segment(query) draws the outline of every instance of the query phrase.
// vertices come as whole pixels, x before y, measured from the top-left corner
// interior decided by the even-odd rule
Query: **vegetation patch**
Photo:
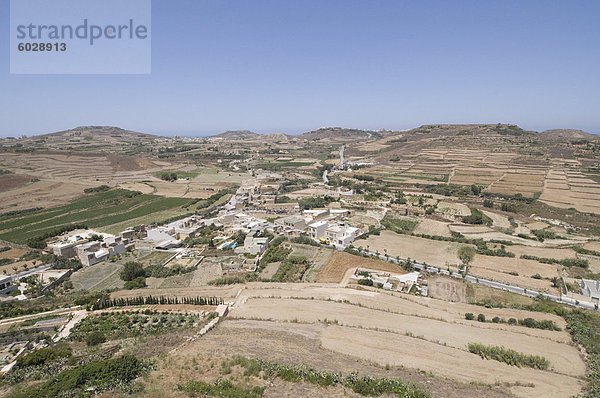
[[[546,258],[528,255],[521,255],[520,258],[522,259],[535,260],[542,263],[549,264],[558,264],[562,265],[566,267],[575,267],[588,268],[589,264],[588,260],[584,259],[574,258],[556,259],[552,258]]]
[[[202,306],[206,305],[213,306],[219,305],[223,303],[222,298],[212,297],[185,297],[181,298],[177,297],[153,296],[142,297],[141,295],[137,297],[127,298],[116,298],[112,299],[108,297],[103,297],[99,299],[92,305],[87,307],[90,311],[99,310],[114,307],[134,306],[145,305],[175,305],[179,304],[198,305]]]
[[[255,273],[246,273],[238,275],[232,275],[226,276],[209,281],[207,285],[221,286],[235,284],[243,284],[254,281],[258,280],[258,275]]]
[[[518,325],[530,328],[534,328],[539,329],[555,331],[561,331],[562,329],[555,324],[553,320],[545,320],[539,321],[532,318],[519,319],[511,318],[507,320],[499,317],[494,317],[491,322],[496,323],[507,323],[510,325]],[[474,320],[475,318],[473,313],[465,313],[465,320]],[[479,314],[478,321],[485,322],[485,317],[483,314]]]
[[[77,199],[66,205],[48,209],[39,210],[20,217],[8,218],[0,221],[0,231],[5,231],[0,234],[0,239],[16,243],[24,243],[31,239],[43,240],[78,227],[95,228],[115,224],[154,213],[179,207],[189,203],[191,199],[173,198],[168,198],[152,195],[146,195],[139,192],[120,189],[115,189],[104,192],[100,192]]]
[[[588,384],[584,397],[591,398],[600,396],[600,315],[591,311],[573,310],[564,317],[567,322],[567,328],[572,336],[574,342],[584,347],[587,353],[586,360],[589,369],[588,378]]]
[[[202,381],[191,380],[184,384],[177,385],[178,390],[187,393],[190,397],[205,396],[231,398],[258,398],[262,397],[265,389],[265,387],[258,387],[246,388],[235,386],[228,380],[217,379],[213,385]]]
[[[462,217],[462,221],[465,223],[470,224],[481,224],[492,225],[493,222],[492,219],[487,216],[479,210],[475,208],[471,208],[471,215]]]
[[[93,346],[108,340],[119,339],[144,335],[153,335],[172,330],[190,327],[200,319],[197,315],[162,314],[151,310],[133,311],[105,313],[87,317],[77,324],[71,333],[70,338],[75,341],[85,341],[89,346]]]
[[[110,186],[106,185],[101,185],[99,186],[90,188],[86,188],[84,189],[84,193],[92,193],[105,192],[111,189]]]
[[[409,234],[413,232],[418,223],[418,220],[411,219],[407,218],[398,218],[386,215],[382,220],[381,224],[388,229],[394,232],[402,234]]]
[[[61,358],[68,358],[72,356],[72,352],[68,345],[64,344],[58,344],[36,350],[18,358],[16,365],[20,368],[40,365]]]
[[[245,368],[244,376],[253,376],[257,377],[262,374],[263,378],[279,378],[288,382],[307,382],[324,387],[340,385],[350,389],[356,393],[366,396],[394,395],[398,397],[409,398],[431,398],[430,394],[412,383],[396,378],[379,378],[368,376],[360,376],[354,372],[348,375],[327,371],[323,371],[303,365],[284,365],[259,359],[250,359],[238,357],[229,362],[229,366],[239,365]]]
[[[279,268],[274,275],[271,280],[275,282],[296,282],[302,280],[303,275],[307,271],[310,266],[310,263],[306,257],[300,256],[290,256],[285,260],[283,261]]]
[[[18,391],[8,396],[12,398],[40,398],[84,396],[88,387],[93,386],[96,393],[117,388],[127,391],[133,381],[138,377],[148,368],[148,364],[130,355],[125,355],[119,358],[93,361],[76,367],[64,370],[38,387],[22,391]]]
[[[274,262],[282,261],[286,259],[288,255],[292,252],[292,249],[282,246],[282,244],[285,240],[285,237],[279,237],[272,240],[260,260],[259,265],[259,271],[263,269],[267,264]]]
[[[546,358],[539,356],[527,355],[508,348],[496,346],[488,346],[478,343],[469,343],[468,346],[469,351],[480,356],[484,359],[491,359],[509,364],[510,365],[520,367],[527,367],[544,370],[548,369],[550,363]]]

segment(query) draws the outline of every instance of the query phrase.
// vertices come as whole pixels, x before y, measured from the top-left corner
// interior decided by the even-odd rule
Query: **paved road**
[[[18,280],[40,271],[44,271],[49,269],[53,266],[49,265],[40,265],[38,267],[22,271],[16,274],[10,276],[12,281],[17,280]]]
[[[75,325],[87,316],[88,312],[84,310],[73,311],[73,317],[63,328],[63,329],[52,338],[55,343],[69,336],[71,331]]]
[[[518,294],[534,297],[542,296],[553,301],[581,308],[600,311],[597,305],[589,302],[583,302],[564,296],[558,296],[540,292],[515,286],[467,275],[463,278],[470,282],[479,284],[490,287],[507,291]],[[415,269],[422,270],[426,268],[428,272],[434,274],[438,273],[442,275],[452,276],[459,279],[463,279],[462,274],[456,272],[450,273],[449,271],[433,267],[418,263],[413,263]],[[397,263],[405,261],[405,259],[400,259],[400,261],[394,258],[369,251],[368,253],[378,257],[383,260],[390,261]]]

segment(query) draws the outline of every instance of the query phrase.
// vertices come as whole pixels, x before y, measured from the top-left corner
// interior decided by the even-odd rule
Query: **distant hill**
[[[136,138],[158,138],[158,136],[150,134],[142,133],[123,129],[118,127],[110,126],[81,126],[71,129],[37,136],[38,138],[65,137],[81,137],[92,136],[101,137],[99,136],[108,137],[106,136],[115,137],[120,137],[125,138],[129,137]]]
[[[562,138],[585,139],[600,139],[600,136],[582,131],[577,129],[550,129],[542,132],[541,134],[551,137]]]
[[[323,127],[313,131],[308,132],[298,135],[297,137],[308,141],[323,140],[335,140],[337,141],[375,139],[382,138],[391,133],[384,130],[372,131],[374,130],[366,130],[336,127]]]
[[[207,137],[213,139],[236,140],[247,140],[256,138],[260,136],[259,134],[252,132],[248,130],[236,130],[232,131],[228,131],[213,136]]]
[[[268,133],[270,134],[261,135],[260,138],[270,142],[287,142],[291,139],[296,138],[295,137],[282,133]]]

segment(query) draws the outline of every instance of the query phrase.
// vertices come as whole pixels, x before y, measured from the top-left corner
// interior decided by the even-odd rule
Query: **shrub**
[[[467,216],[463,216],[462,220],[464,223],[471,224],[491,224],[492,220],[481,212],[480,210],[473,208],[471,210],[471,215]]]
[[[465,315],[465,319],[468,320],[474,320],[475,318],[473,313],[466,313]]]
[[[539,229],[537,230],[532,230],[531,232],[536,236],[538,240],[543,242],[546,239],[556,239],[558,235],[554,232],[550,230],[543,229]]]
[[[95,346],[103,343],[107,340],[103,332],[99,331],[95,331],[88,334],[85,340],[87,345],[90,346]]]
[[[373,280],[369,278],[364,278],[366,279],[360,279],[358,280],[358,284],[368,286],[373,286],[374,284]]]
[[[508,348],[496,346],[487,346],[477,343],[469,343],[468,346],[469,351],[480,356],[484,359],[492,359],[497,361],[504,362],[510,365],[520,367],[524,366],[536,369],[547,370],[550,364],[546,358],[539,356],[527,355]]]
[[[59,374],[37,387],[28,390],[17,392],[11,396],[15,398],[48,398],[60,396],[85,396],[83,389],[91,385],[95,386],[97,392],[126,386],[138,377],[145,368],[144,363],[131,355],[126,355],[113,359],[92,361],[83,365],[61,371]]]
[[[125,262],[123,270],[120,273],[120,278],[125,281],[131,281],[139,277],[145,277],[146,273],[141,263],[130,261],[126,263]]]
[[[163,172],[159,175],[162,180],[169,181],[175,181],[179,178],[178,177],[176,172]]]
[[[47,362],[55,360],[59,358],[67,358],[72,356],[72,352],[70,348],[65,344],[59,344],[47,347],[36,350],[25,355],[17,359],[17,367],[25,367],[39,365],[43,364]]]
[[[473,259],[476,252],[475,248],[474,248],[470,246],[461,246],[458,250],[458,255],[459,259],[464,263],[462,264],[468,265]]]
[[[107,185],[100,185],[100,186],[89,188],[84,189],[84,193],[91,193],[104,192],[110,190],[110,187]]]
[[[485,322],[486,320],[485,315],[480,313],[479,315],[478,313],[477,320],[479,322]]]
[[[147,286],[146,282],[146,278],[142,276],[141,276],[129,281],[128,281],[124,284],[124,288],[129,290],[143,288]]]
[[[493,323],[500,323],[500,318],[497,316],[495,316],[492,320]]]
[[[517,320],[514,318],[509,318],[508,320],[508,324],[512,325],[516,325],[517,324]]]
[[[244,388],[233,385],[230,380],[224,380],[218,379],[213,385],[202,381],[191,380],[184,384],[178,386],[178,390],[186,393],[190,396],[212,396],[216,397],[247,398],[258,398],[262,397],[266,387],[260,387]]]

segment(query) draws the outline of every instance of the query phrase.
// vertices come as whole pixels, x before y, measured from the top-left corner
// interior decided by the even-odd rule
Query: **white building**
[[[274,222],[277,224],[285,226],[283,227],[299,230],[306,228],[306,221],[303,217],[297,216],[290,216],[284,218],[278,219]]]
[[[317,240],[321,239],[325,234],[325,232],[329,225],[326,221],[320,221],[310,224],[308,227],[309,234],[312,239]]]
[[[86,266],[90,266],[106,260],[109,256],[109,250],[102,248],[100,242],[95,241],[76,246],[76,250],[77,256],[81,263]]]
[[[582,279],[581,284],[581,294],[590,297],[591,301],[596,304],[600,303],[600,280],[588,280]]]
[[[335,246],[339,246],[344,247],[351,243],[355,240],[358,229],[359,228],[342,225],[331,225],[326,229],[325,233],[325,237],[329,243]]]
[[[255,255],[263,252],[266,248],[268,244],[268,238],[264,237],[260,237],[246,236],[243,246],[235,248],[236,253],[247,253]]]
[[[156,228],[147,230],[147,236],[146,240],[154,242],[154,247],[161,249],[168,249],[180,246],[182,242],[171,235],[175,235],[175,229],[166,227],[158,227]]]

